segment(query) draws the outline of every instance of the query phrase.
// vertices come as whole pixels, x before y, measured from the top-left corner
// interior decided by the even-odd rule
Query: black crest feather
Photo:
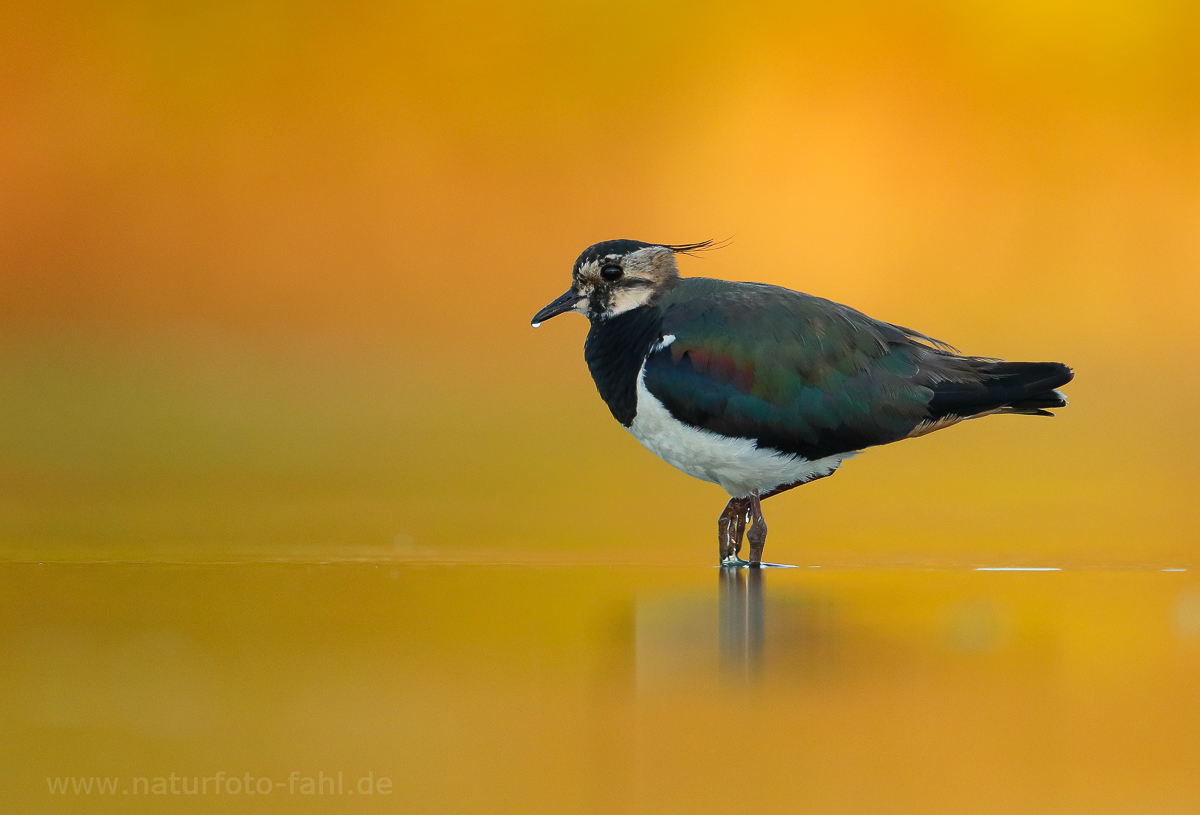
[[[732,243],[732,238],[727,238],[719,241],[711,239],[694,243],[674,245],[662,244],[661,245],[677,254],[686,254],[691,255],[697,252],[718,250],[726,247]]]

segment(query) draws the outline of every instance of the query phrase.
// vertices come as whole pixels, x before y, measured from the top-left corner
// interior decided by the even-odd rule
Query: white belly
[[[811,461],[799,456],[758,448],[753,440],[723,437],[709,431],[693,428],[675,419],[658,399],[644,386],[644,367],[638,378],[636,417],[629,429],[642,445],[669,464],[694,477],[720,485],[733,497],[745,497],[754,491],[765,493],[776,487],[826,475],[836,470],[842,460],[856,454],[847,453]]]

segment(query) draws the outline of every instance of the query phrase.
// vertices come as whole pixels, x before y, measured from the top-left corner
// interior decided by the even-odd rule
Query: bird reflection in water
[[[718,605],[719,609],[719,625],[718,648],[721,673],[726,679],[752,681],[762,677],[765,637],[763,570],[758,568],[719,569]]]
[[[718,569],[716,592],[693,589],[639,597],[636,613],[636,658],[638,687],[644,692],[711,680],[749,686],[762,681],[807,681],[826,674],[837,660],[838,654],[848,643],[833,594],[796,580],[794,574],[766,569]]]

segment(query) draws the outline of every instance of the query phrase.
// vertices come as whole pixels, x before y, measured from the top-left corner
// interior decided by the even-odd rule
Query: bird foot
[[[738,557],[737,553],[733,553],[721,559],[720,568],[743,568],[751,566],[751,562]]]

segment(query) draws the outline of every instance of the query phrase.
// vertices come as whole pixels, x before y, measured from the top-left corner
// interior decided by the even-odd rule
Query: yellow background
[[[708,563],[722,494],[653,460],[607,415],[580,360],[584,321],[569,315],[531,332],[527,318],[565,288],[577,252],[613,236],[677,242],[734,236],[730,248],[683,262],[684,273],[771,282],[829,297],[984,355],[1065,361],[1077,369],[1070,408],[1054,420],[991,419],[862,456],[834,478],[770,503],[773,550],[781,556],[864,559],[1192,561],[1196,446],[1195,320],[1200,306],[1200,12],[1187,3],[540,4],[224,3],[11,5],[0,28],[0,313],[3,317],[3,548],[27,558],[147,555],[183,545],[193,558],[254,545],[545,547]]]

